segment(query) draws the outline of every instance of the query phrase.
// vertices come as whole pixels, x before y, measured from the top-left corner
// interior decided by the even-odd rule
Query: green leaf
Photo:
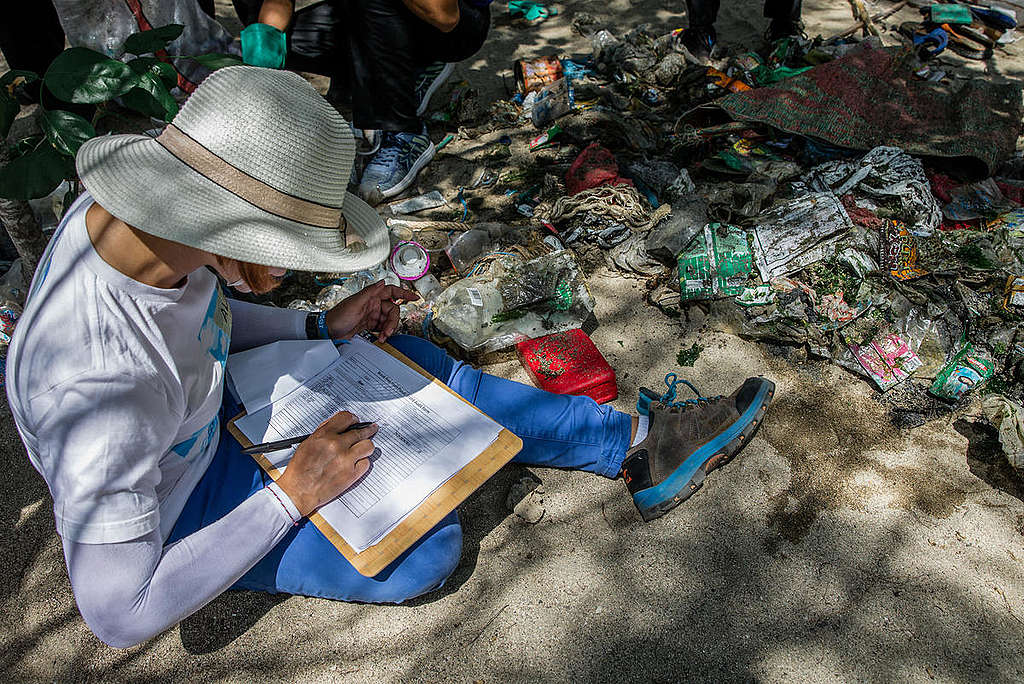
[[[149,73],[158,76],[169,90],[177,85],[178,73],[174,66],[155,57],[147,57],[136,57],[127,63],[138,75]]]
[[[2,75],[0,78],[0,88],[7,88],[19,77],[24,79],[26,83],[30,83],[39,79],[39,75],[34,72],[25,70],[10,70]]]
[[[87,140],[96,136],[96,132],[91,122],[76,114],[61,110],[44,111],[40,120],[42,128],[51,144],[60,152],[71,157],[75,156],[80,146]]]
[[[146,116],[163,120],[166,114],[164,110],[156,99],[149,92],[137,87],[121,96],[121,102],[127,107]]]
[[[138,75],[137,86],[123,96],[122,101],[127,106],[146,115],[169,121],[178,113],[178,104],[160,79],[152,74]]]
[[[0,170],[0,197],[19,200],[36,199],[48,195],[66,178],[74,177],[75,172],[74,161],[58,152],[53,146],[45,142],[32,151],[13,160]]]
[[[59,54],[47,70],[43,81],[53,94],[66,102],[75,102],[94,104],[107,101],[124,94],[138,85],[139,77],[131,67],[124,63],[104,56],[90,48],[72,47]]]
[[[5,89],[0,88],[0,145],[6,138],[12,124],[20,110],[20,106],[16,98],[12,97]]]
[[[132,34],[126,40],[124,44],[124,52],[130,54],[141,55],[154,52],[163,49],[182,34],[184,26],[180,24],[171,24],[161,27]]]
[[[230,66],[235,66],[243,64],[242,60],[234,55],[215,53],[210,53],[191,57],[189,57],[210,70],[215,70]]]

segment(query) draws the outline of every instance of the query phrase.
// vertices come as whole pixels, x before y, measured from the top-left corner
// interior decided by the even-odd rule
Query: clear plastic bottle
[[[585,279],[571,252],[563,249],[525,263],[513,257],[503,260],[487,274],[465,278],[453,284],[440,294],[435,302],[433,324],[438,331],[451,338],[461,347],[469,351],[493,351],[505,348],[518,341],[579,327],[591,316],[594,304]]]

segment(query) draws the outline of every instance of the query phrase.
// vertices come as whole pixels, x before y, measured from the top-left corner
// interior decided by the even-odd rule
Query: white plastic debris
[[[1024,407],[1002,395],[991,395],[986,397],[982,404],[983,416],[998,430],[998,438],[1008,460],[1013,467],[1019,469],[1024,469]]]

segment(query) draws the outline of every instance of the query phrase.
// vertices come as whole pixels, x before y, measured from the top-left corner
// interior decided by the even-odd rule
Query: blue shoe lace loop
[[[688,406],[702,406],[722,396],[708,397],[702,396],[700,392],[693,383],[685,379],[679,377],[674,373],[668,373],[665,377],[664,381],[668,389],[662,396],[660,400],[661,403],[671,408],[680,408]],[[690,388],[697,396],[693,399],[677,400],[677,385],[683,384]]]

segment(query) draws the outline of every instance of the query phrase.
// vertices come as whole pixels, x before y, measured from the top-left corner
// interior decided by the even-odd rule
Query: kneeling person
[[[332,77],[330,96],[342,100],[351,98],[354,126],[362,132],[369,148],[362,151],[368,158],[358,185],[359,194],[372,205],[401,194],[412,184],[418,174],[432,159],[436,151],[421,117],[433,95],[453,71],[453,64],[477,54],[487,36],[490,22],[489,0],[326,0],[293,13],[292,0],[234,0],[240,18],[247,26],[242,33],[243,57],[248,64],[318,73]]]

